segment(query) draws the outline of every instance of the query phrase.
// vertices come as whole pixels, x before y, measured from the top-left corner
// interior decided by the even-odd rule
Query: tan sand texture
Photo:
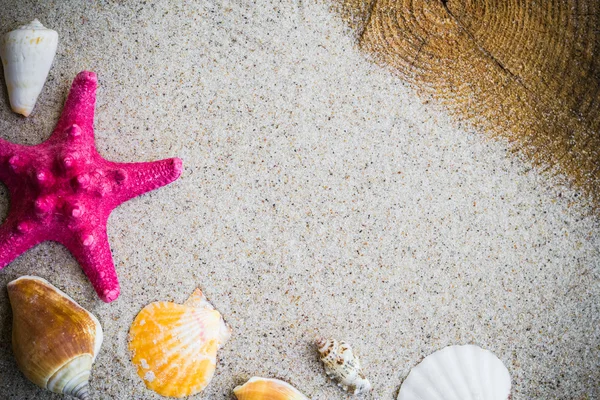
[[[521,152],[543,168],[566,173],[570,179],[599,205],[600,199],[600,28],[600,3],[596,0],[532,1],[524,0],[333,0],[353,28],[361,48],[374,55],[375,59],[386,64],[425,93],[435,96],[456,116],[493,135],[508,139],[513,144],[512,148]]]
[[[412,87],[392,72],[368,60],[328,1],[261,0],[177,1],[4,1],[0,14],[0,33],[36,18],[59,33],[60,40],[53,68],[31,117],[23,118],[10,110],[4,84],[0,83],[0,137],[17,143],[36,144],[47,138],[55,126],[74,75],[87,68],[98,74],[95,132],[98,151],[107,159],[122,162],[181,157],[185,168],[178,181],[121,205],[108,218],[108,235],[122,291],[118,301],[103,304],[71,255],[60,245],[48,241],[30,250],[0,271],[0,400],[59,400],[63,397],[37,389],[16,367],[10,339],[13,322],[5,284],[23,275],[34,274],[47,279],[96,316],[104,329],[104,341],[93,369],[90,385],[95,400],[158,400],[163,398],[146,388],[131,361],[127,342],[130,325],[143,307],[154,301],[184,302],[198,286],[233,329],[231,338],[219,352],[214,379],[194,400],[233,400],[232,389],[255,375],[285,380],[313,400],[351,400],[326,377],[313,342],[317,335],[349,342],[374,390],[363,400],[395,400],[402,381],[422,358],[448,345],[474,343],[495,353],[509,369],[513,385],[512,400],[600,399],[600,224],[576,194],[508,152],[506,144],[454,123],[435,101],[424,104]],[[0,220],[6,215],[10,202],[4,186],[0,184]]]

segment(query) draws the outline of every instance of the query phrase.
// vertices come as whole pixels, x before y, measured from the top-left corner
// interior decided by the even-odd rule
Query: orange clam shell
[[[276,379],[253,377],[243,385],[235,388],[234,393],[238,400],[309,400],[308,398],[291,385],[283,381]]]

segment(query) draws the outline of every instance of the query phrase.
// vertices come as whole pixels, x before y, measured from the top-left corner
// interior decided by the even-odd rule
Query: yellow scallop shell
[[[188,396],[202,391],[212,379],[216,366],[216,352],[229,338],[230,332],[219,312],[208,302],[200,290],[197,289],[183,305],[170,302],[157,302],[147,305],[136,317],[130,329],[130,337],[129,348],[132,353],[132,361],[137,368],[137,372],[148,388],[163,396],[178,397]]]
[[[284,381],[273,379],[257,377],[253,377],[243,385],[235,388],[234,393],[238,400],[309,400],[308,398],[292,386]]]

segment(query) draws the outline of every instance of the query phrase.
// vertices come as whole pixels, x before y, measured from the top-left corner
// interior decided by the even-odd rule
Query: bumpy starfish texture
[[[19,145],[0,139],[0,180],[8,187],[10,198],[10,210],[5,222],[0,227],[0,270],[25,251],[39,243],[50,240],[64,244],[78,261],[101,299],[107,303],[119,297],[120,289],[107,237],[106,224],[110,212],[120,204],[132,198],[165,185],[177,179],[182,171],[182,160],[175,158],[152,162],[132,163],[117,163],[106,160],[100,156],[95,147],[93,125],[97,79],[93,72],[83,71],[75,78],[60,119],[51,137],[43,143],[35,146]]]

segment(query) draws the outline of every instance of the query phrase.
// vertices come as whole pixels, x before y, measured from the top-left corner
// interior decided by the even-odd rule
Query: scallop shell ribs
[[[217,351],[230,338],[230,332],[221,315],[207,300],[200,290],[198,288],[183,305],[170,302],[155,302],[148,305],[137,315],[130,329],[130,337],[129,348],[132,354],[132,360],[137,369],[137,372],[148,388],[163,396],[178,397],[188,396],[202,391],[209,383],[215,372]]]
[[[397,400],[463,400],[467,399],[488,400],[507,400],[510,394],[511,386],[511,379],[507,369],[499,358],[489,351],[474,345],[466,345],[462,346],[449,346],[426,357],[422,362],[412,369],[402,385]]]

